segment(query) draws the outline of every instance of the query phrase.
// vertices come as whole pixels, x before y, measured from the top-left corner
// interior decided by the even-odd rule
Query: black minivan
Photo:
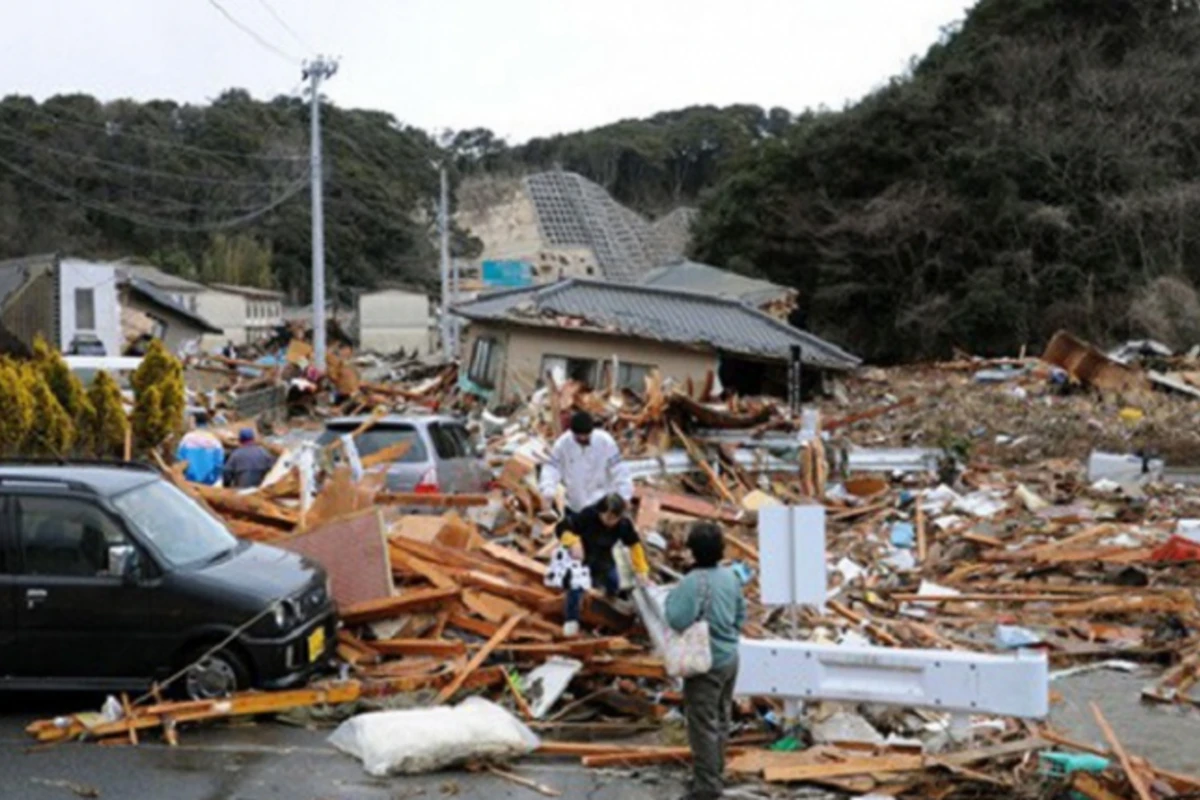
[[[179,685],[187,697],[206,700],[248,687],[281,688],[301,683],[330,662],[336,639],[336,613],[324,569],[298,554],[237,539],[216,518],[149,467],[130,464],[5,464],[0,465],[0,688],[116,690],[141,687],[188,668]],[[236,637],[207,658],[198,658],[243,628]]]

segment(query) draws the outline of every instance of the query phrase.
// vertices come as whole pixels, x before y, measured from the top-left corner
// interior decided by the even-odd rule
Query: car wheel
[[[191,700],[208,700],[226,697],[249,687],[249,672],[243,660],[234,652],[228,649],[222,649],[205,657],[208,647],[194,649],[184,663],[189,665],[181,680],[184,696]]]

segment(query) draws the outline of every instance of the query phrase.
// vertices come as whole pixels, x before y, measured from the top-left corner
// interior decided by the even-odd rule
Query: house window
[[[618,389],[627,389],[637,393],[644,392],[646,387],[645,380],[653,369],[650,365],[626,363],[619,363],[616,385]]]
[[[480,337],[475,340],[473,347],[468,373],[468,378],[476,384],[484,388],[494,388],[500,359],[500,349],[497,340],[492,337]]]
[[[95,318],[95,303],[94,290],[90,288],[76,288],[75,293],[75,329],[81,331],[94,331],[96,327]]]
[[[547,354],[542,357],[540,373],[540,382],[545,382],[548,377],[552,377],[557,384],[565,380],[577,381],[590,389],[597,387],[599,367],[599,361],[592,359],[581,359]]]

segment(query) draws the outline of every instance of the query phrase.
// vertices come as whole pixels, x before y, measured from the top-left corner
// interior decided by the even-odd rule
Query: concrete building
[[[214,283],[209,286],[211,297],[201,299],[199,312],[216,325],[223,327],[227,338],[237,344],[253,343],[270,337],[284,324],[283,309],[284,293],[273,290],[219,283]]]
[[[0,262],[0,323],[8,334],[28,347],[38,335],[65,353],[118,355],[122,344],[119,320],[116,268],[112,264],[50,254]]]
[[[205,336],[218,337],[223,336],[223,331],[177,302],[172,295],[139,278],[129,278],[121,283],[120,298],[120,318],[123,342],[129,343],[148,336],[162,340],[172,353],[180,353],[194,346],[199,346]]]
[[[488,263],[519,262],[527,264],[534,282],[547,282],[574,277],[634,283],[647,270],[680,257],[678,223],[684,217],[673,217],[670,231],[660,229],[630,209],[616,202],[602,187],[574,173],[555,170],[517,178],[481,177],[468,182],[459,190],[456,222],[484,242],[482,256],[469,267],[471,275]]]
[[[432,352],[434,337],[434,317],[430,309],[430,300],[427,293],[400,287],[394,287],[360,294],[357,301],[358,336],[361,349],[382,354],[393,354],[402,350],[411,354],[426,355]]]
[[[681,290],[571,278],[554,284],[493,293],[457,307],[455,313],[469,321],[461,354],[467,385],[499,402],[527,397],[550,373],[594,387],[618,386],[642,392],[646,375],[656,369],[666,378],[703,384],[711,371],[726,389],[741,395],[786,394],[788,368],[793,346],[800,346],[803,382],[808,391],[820,387],[825,373],[852,370],[860,359],[811,334],[792,327],[734,298]]]

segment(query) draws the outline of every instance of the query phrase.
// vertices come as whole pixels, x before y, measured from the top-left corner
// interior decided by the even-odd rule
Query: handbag
[[[707,618],[710,598],[710,590],[707,573],[701,573],[701,603],[698,619],[683,632],[676,632],[668,628],[665,639],[664,654],[663,658],[665,670],[670,677],[687,678],[706,673],[712,669],[712,655],[710,641],[710,630]]]

